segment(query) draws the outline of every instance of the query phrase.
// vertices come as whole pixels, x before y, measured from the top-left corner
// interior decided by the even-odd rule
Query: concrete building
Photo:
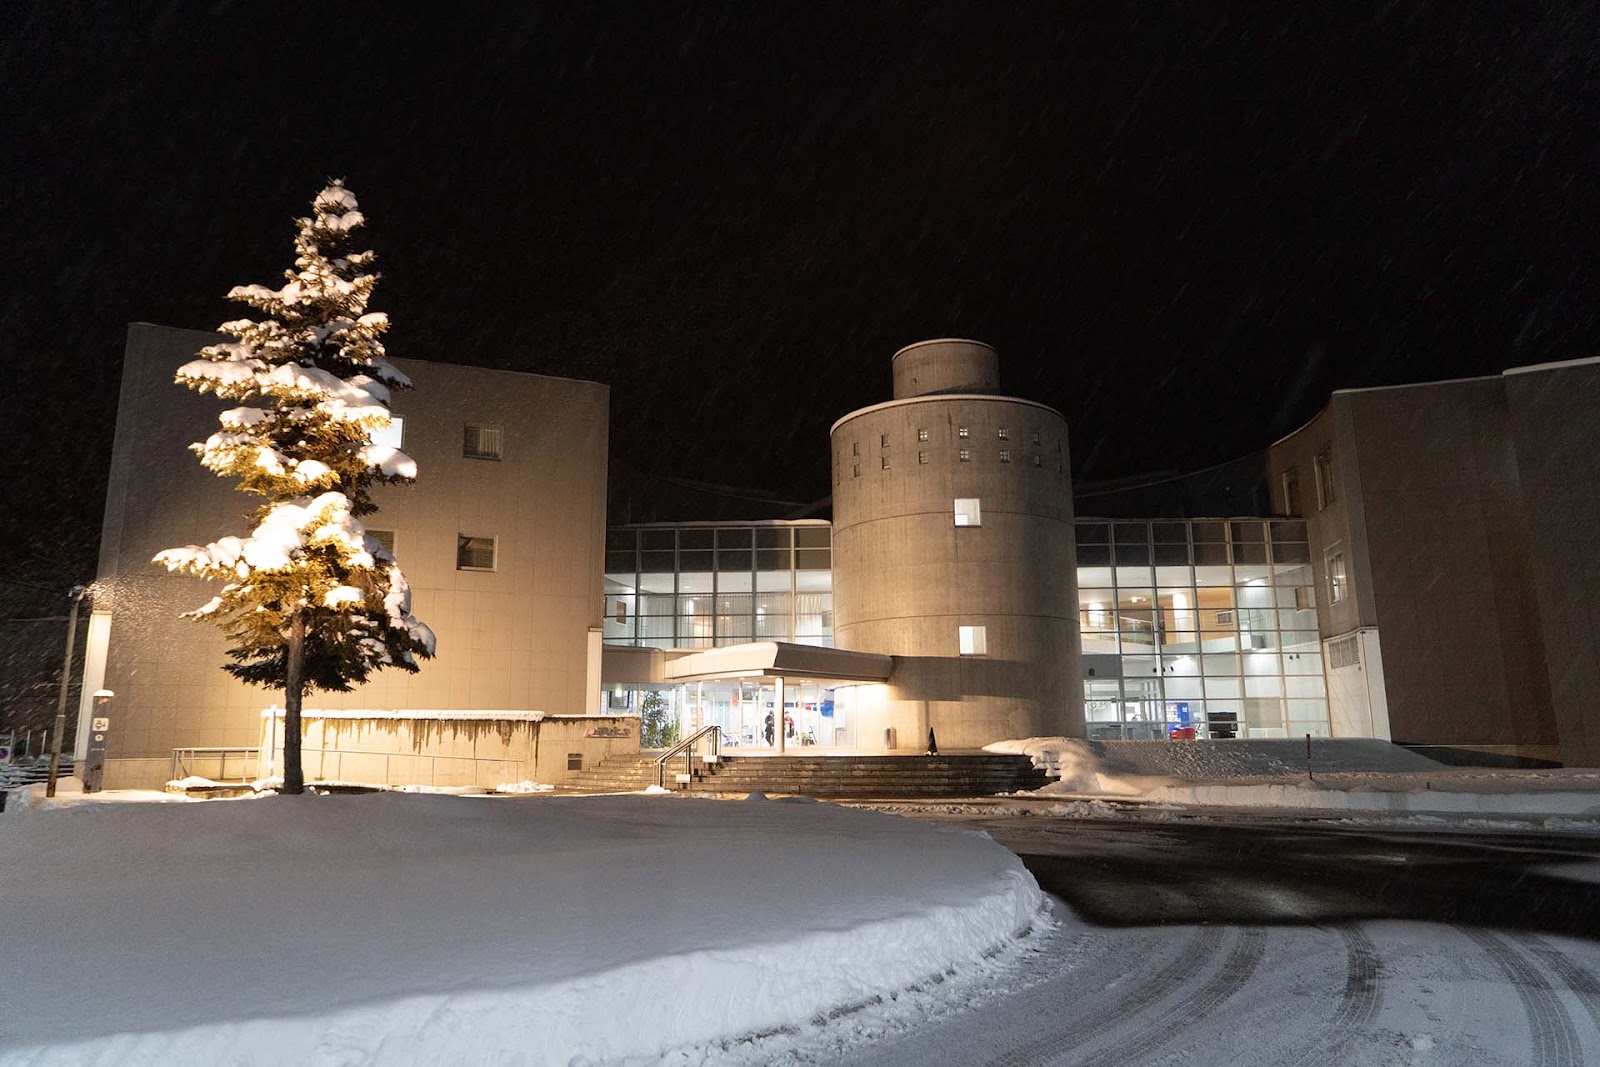
[[[1010,737],[1082,734],[1072,516],[1066,420],[1053,408],[998,394],[998,354],[986,344],[938,339],[903,348],[893,358],[894,400],[848,413],[832,426],[833,502],[834,644],[840,648],[895,656],[881,727],[916,746],[931,729],[950,748],[967,748]]]
[[[1598,761],[1593,698],[1600,676],[1596,653],[1597,536],[1595,490],[1600,483],[1594,404],[1600,401],[1596,360],[1508,370],[1504,375],[1388,388],[1339,390],[1316,419],[1267,449],[1267,474],[1278,513],[1307,517],[1316,581],[1324,602],[1320,617],[1334,734],[1377,737],[1453,751],[1456,758],[1495,757],[1589,765]]]
[[[306,706],[321,711],[422,709],[437,713],[501,711],[581,716],[599,712],[601,568],[605,524],[608,389],[593,382],[396,359],[416,389],[396,394],[397,442],[419,463],[416,485],[378,488],[380,511],[365,523],[389,539],[413,587],[415,612],[440,635],[438,655],[414,675],[390,669],[350,694],[313,694]],[[158,784],[169,779],[177,750],[247,749],[259,745],[263,710],[275,696],[223,674],[225,641],[216,627],[177,618],[209,598],[208,584],[150,564],[157,551],[241,532],[253,500],[199,466],[188,446],[214,432],[222,402],[174,385],[174,370],[216,335],[136,323],[129,328],[87,655],[85,694],[105,687],[117,693],[106,775],[107,786]],[[188,751],[182,767],[204,773],[218,766],[217,753]],[[458,725],[457,735],[477,735],[488,727]]]
[[[921,752],[930,726],[946,750],[1028,735],[1146,738],[1380,737],[1460,760],[1600,764],[1600,565],[1595,532],[1600,523],[1600,360],[1531,367],[1481,379],[1335,393],[1323,413],[1260,453],[1205,471],[1082,487],[1075,507],[1064,418],[1046,406],[999,394],[999,356],[979,341],[934,340],[895,354],[893,399],[843,415],[831,430],[832,517],[730,520],[731,513],[783,514],[778,502],[733,504],[694,482],[687,521],[627,522],[664,513],[670,491],[607,516],[607,391],[598,384],[440,364],[400,362],[418,388],[396,398],[403,445],[422,467],[416,486],[382,490],[372,526],[391,538],[416,592],[416,613],[440,634],[440,655],[415,676],[389,671],[353,694],[312,697],[307,748],[324,777],[487,784],[521,775],[551,782],[611,753],[638,749],[640,711],[664,709],[682,736],[715,724],[731,747],[782,752]],[[208,598],[204,585],[150,565],[157,550],[239,531],[248,502],[197,465],[186,446],[210,434],[219,404],[171,384],[173,370],[213,335],[137,324],[130,331],[83,689],[117,691],[108,783],[148,785],[258,750],[264,767],[281,741],[271,693],[242,686],[222,674],[223,640],[214,628],[175,617]]]

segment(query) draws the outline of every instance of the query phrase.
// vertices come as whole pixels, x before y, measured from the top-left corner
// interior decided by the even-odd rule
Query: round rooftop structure
[[[893,396],[898,399],[941,393],[995,393],[999,391],[999,355],[992,346],[976,340],[945,338],[922,341],[903,347],[892,356]]]

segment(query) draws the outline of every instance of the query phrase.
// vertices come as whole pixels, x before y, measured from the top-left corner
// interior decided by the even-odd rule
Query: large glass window
[[[1326,735],[1327,705],[1316,611],[1317,594],[1304,521],[1293,519],[1121,521],[1078,520],[1078,623],[1085,655],[1116,658],[1113,678],[1086,679],[1085,692],[1092,737],[1224,737]],[[690,648],[768,639],[832,645],[831,527],[805,522],[616,528],[606,538],[603,629],[605,641]]]

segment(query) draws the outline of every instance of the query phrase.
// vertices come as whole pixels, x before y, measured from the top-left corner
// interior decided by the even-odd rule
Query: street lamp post
[[[65,655],[60,683],[57,713],[52,737],[46,793],[46,797],[54,797],[56,793],[59,763],[66,720],[68,696],[75,646],[78,613],[80,604],[89,591],[86,585],[76,585],[68,593],[71,604]]]

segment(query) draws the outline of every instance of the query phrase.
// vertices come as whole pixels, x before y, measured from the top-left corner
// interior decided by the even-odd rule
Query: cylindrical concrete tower
[[[834,641],[838,648],[891,654],[896,659],[882,723],[862,718],[857,742],[874,748],[890,729],[897,748],[921,749],[931,725],[942,748],[975,748],[1003,738],[1084,734],[1072,508],[1066,422],[1060,413],[1039,403],[998,395],[998,356],[991,347],[975,341],[939,340],[908,346],[894,356],[895,400],[851,412],[832,426]]]
[[[896,400],[935,393],[995,393],[999,391],[998,354],[992,347],[981,342],[956,339],[941,339],[919,342],[901,349],[892,357],[893,395]]]

